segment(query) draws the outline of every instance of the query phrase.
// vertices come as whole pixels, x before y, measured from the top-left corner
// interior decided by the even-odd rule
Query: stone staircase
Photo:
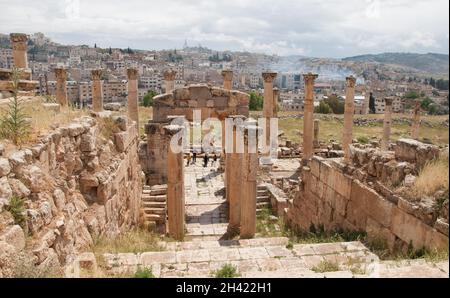
[[[165,227],[167,215],[167,185],[156,185],[152,187],[145,185],[141,197],[142,204],[141,206],[144,219],[146,226],[156,228],[159,230]]]
[[[261,211],[265,208],[269,208],[271,207],[270,202],[270,197],[269,192],[267,188],[264,184],[261,184],[257,186],[257,214],[261,213]]]

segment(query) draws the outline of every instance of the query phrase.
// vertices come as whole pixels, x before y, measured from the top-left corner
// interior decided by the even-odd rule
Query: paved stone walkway
[[[218,171],[219,161],[212,167],[210,162],[208,167],[203,167],[203,160],[198,158],[196,164],[185,167],[185,179],[186,213],[187,239],[200,238],[204,240],[219,239],[226,232],[228,220],[227,216],[228,212],[228,205],[226,201],[224,189],[224,176],[222,172]]]

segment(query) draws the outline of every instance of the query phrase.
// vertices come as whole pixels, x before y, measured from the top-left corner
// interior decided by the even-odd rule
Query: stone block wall
[[[7,276],[11,274],[12,257],[20,253],[29,254],[35,265],[47,268],[55,266],[60,267],[71,261],[75,255],[93,243],[94,239],[100,235],[115,236],[137,225],[139,220],[140,199],[143,179],[138,154],[138,132],[135,123],[129,123],[125,117],[98,119],[83,117],[70,124],[60,127],[41,138],[37,144],[13,153],[7,157],[0,157],[0,276]],[[9,208],[12,197],[23,199],[27,220],[20,226],[15,222]],[[114,128],[103,123],[112,123]]]
[[[392,249],[398,248],[403,250],[407,249],[411,242],[415,249],[427,248],[432,249],[448,249],[448,218],[434,218],[427,220],[419,215],[416,208],[401,198],[394,196],[385,197],[374,189],[362,183],[357,179],[344,173],[339,166],[340,160],[328,160],[318,157],[314,157],[309,167],[303,167],[300,190],[292,201],[288,203],[287,220],[291,226],[304,230],[309,230],[312,225],[316,227],[323,226],[325,230],[330,231],[341,229],[352,231],[366,231],[369,238],[383,240]]]

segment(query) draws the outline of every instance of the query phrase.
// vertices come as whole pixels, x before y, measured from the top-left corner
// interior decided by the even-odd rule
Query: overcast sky
[[[392,52],[435,52],[449,54],[449,0],[233,0],[97,0],[0,0],[0,33],[20,32],[31,33],[40,31],[51,37],[54,41],[66,44],[97,44],[102,47],[130,47],[136,49],[160,49],[181,48],[187,39],[189,45],[201,45],[220,50],[242,50],[282,55],[302,55],[320,57],[343,57],[369,53]]]

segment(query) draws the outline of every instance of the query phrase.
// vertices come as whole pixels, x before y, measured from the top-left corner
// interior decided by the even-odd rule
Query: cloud
[[[41,31],[60,42],[73,44],[96,43],[100,46],[127,47],[147,49],[173,48],[182,46],[186,38],[191,45],[201,44],[219,50],[242,50],[284,55],[294,54],[299,55],[337,57],[388,51],[433,52],[448,53],[449,2],[445,0],[302,0],[281,0],[277,1],[259,0],[229,0],[225,1],[189,0],[168,0],[164,1],[148,0],[43,0],[39,1],[25,0],[0,0],[2,11],[0,26],[2,33],[17,32],[31,33]]]

